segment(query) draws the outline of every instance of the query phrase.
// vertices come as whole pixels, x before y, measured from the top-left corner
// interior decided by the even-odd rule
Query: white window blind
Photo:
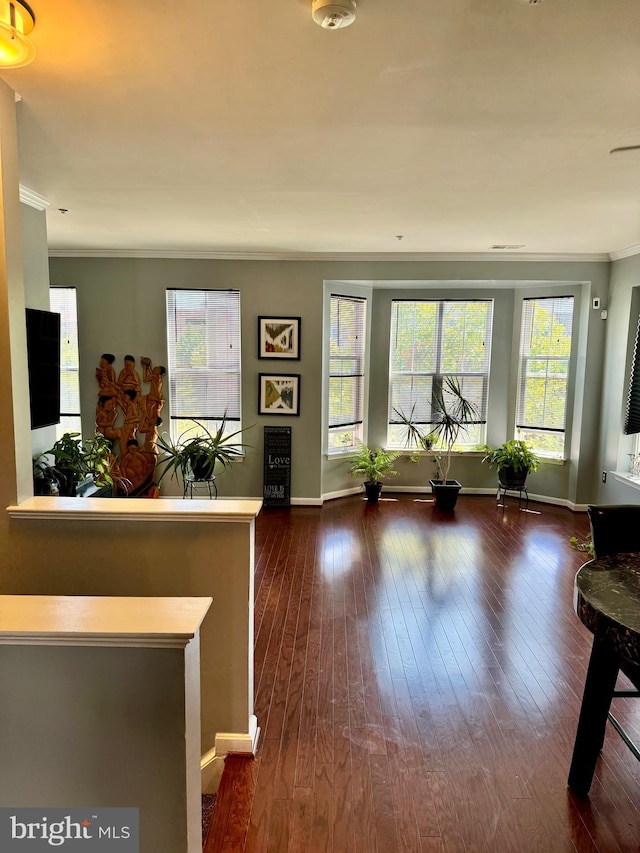
[[[450,376],[458,380],[462,393],[476,406],[477,419],[460,433],[459,446],[473,446],[483,443],[487,413],[493,306],[492,300],[393,300],[391,318],[388,429],[388,444],[392,447],[404,447],[406,432],[394,410],[400,411],[428,430],[428,425],[436,422],[438,417],[437,398],[443,388],[443,377]]]
[[[562,457],[564,452],[567,400],[573,324],[574,300],[571,296],[523,299],[518,390],[516,409],[516,429],[518,438],[527,442],[536,453],[552,457]]]
[[[365,340],[366,300],[338,295],[331,295],[330,304],[329,402],[328,441],[328,451],[345,450],[356,446],[363,436],[365,369]]]
[[[174,438],[193,426],[192,418],[202,422],[207,428],[216,427],[225,416],[229,422],[229,431],[238,430],[241,416],[240,306],[240,291],[226,290],[203,290],[169,289],[167,293],[168,366],[171,421],[171,433]]]
[[[50,310],[61,315],[60,388],[61,419],[56,428],[56,438],[67,432],[81,432],[79,376],[79,354],[76,287],[52,287],[49,292],[50,296]]]

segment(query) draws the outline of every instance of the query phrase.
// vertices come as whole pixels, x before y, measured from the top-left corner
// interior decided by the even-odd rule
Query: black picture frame
[[[301,317],[258,316],[258,359],[273,359],[300,360],[301,346]]]
[[[287,374],[259,373],[258,403],[258,415],[295,416],[300,415],[300,374]]]

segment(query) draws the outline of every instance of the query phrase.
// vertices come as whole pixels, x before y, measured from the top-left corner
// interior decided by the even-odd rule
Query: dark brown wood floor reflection
[[[590,798],[581,802],[567,793],[566,780],[591,639],[572,611],[573,574],[585,558],[568,547],[569,535],[587,533],[587,516],[547,505],[531,504],[532,512],[520,512],[512,500],[503,514],[491,497],[461,497],[454,515],[443,515],[417,496],[397,495],[370,508],[358,496],[330,502],[323,507],[262,512],[257,522],[255,644],[256,713],[263,731],[257,760],[236,762],[226,781],[234,808],[214,816],[217,830],[205,849],[211,851],[372,853],[464,851],[550,851],[640,851],[640,766],[612,730],[608,733]],[[617,705],[624,720],[638,731],[640,700],[621,700]]]

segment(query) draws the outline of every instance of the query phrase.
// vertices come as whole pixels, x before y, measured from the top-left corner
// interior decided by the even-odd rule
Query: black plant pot
[[[215,464],[207,459],[193,459],[191,462],[191,469],[195,481],[205,481],[212,478]]]
[[[64,497],[76,497],[76,492],[77,480],[74,473],[71,469],[60,466],[56,469],[57,471],[59,487],[59,496]]]
[[[377,503],[379,499],[382,489],[382,482],[365,482],[364,484],[367,500],[370,503]]]
[[[527,477],[527,471],[520,471],[516,472],[512,466],[505,466],[498,471],[499,483],[505,488],[512,490],[519,490],[524,487]]]
[[[435,505],[439,510],[446,511],[453,511],[455,507],[459,493],[462,487],[458,481],[454,480],[448,480],[444,482],[441,480],[429,480],[435,500]]]

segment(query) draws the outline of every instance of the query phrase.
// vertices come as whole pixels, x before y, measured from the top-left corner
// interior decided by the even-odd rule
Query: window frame
[[[80,392],[79,328],[78,319],[77,287],[62,285],[50,285],[49,290],[49,308],[52,312],[61,314],[61,342],[60,365],[60,381],[61,403],[60,421],[55,426],[57,440],[66,432],[82,433],[81,416],[82,403]],[[74,412],[62,411],[62,404],[67,396],[63,391],[63,374],[75,377],[75,383],[77,393],[78,411]],[[64,367],[62,355],[62,349],[65,332],[71,325],[75,340],[75,361],[73,367]],[[53,292],[57,294],[63,291],[73,294],[73,303],[74,311],[72,316],[63,312],[59,307],[68,307],[64,305],[53,306],[52,301]]]
[[[202,431],[194,421],[198,421],[211,431],[215,431],[226,417],[225,434],[242,430],[242,387],[241,300],[240,291],[236,289],[208,288],[166,288],[165,302],[166,316],[169,425],[170,437],[176,442],[187,430],[190,438]],[[234,393],[225,399],[225,409],[220,409],[214,404],[213,408],[199,413],[183,411],[177,390],[180,380],[192,374],[195,369],[204,382],[228,375],[235,386]],[[200,294],[204,303],[201,309],[203,316],[184,316],[183,326],[201,326],[204,330],[205,364],[199,367],[178,365],[179,328],[176,319],[178,310],[186,312],[199,310],[188,305],[176,305],[177,294],[184,294],[195,301]],[[219,358],[213,334],[218,330],[230,337],[234,356],[226,362]],[[215,313],[216,297],[222,298],[225,293],[229,298],[226,310],[234,314],[232,325],[217,318]],[[205,408],[210,405],[205,392],[199,401]],[[208,294],[215,294],[210,303]],[[233,410],[229,414],[230,404]]]
[[[550,295],[524,297],[521,302],[520,330],[514,425],[514,438],[525,440],[534,452],[543,459],[553,461],[565,461],[567,453],[567,443],[569,439],[572,404],[571,388],[575,381],[574,370],[574,357],[577,335],[577,325],[576,320],[578,300],[574,294],[565,293]],[[566,370],[563,375],[566,386],[564,404],[564,424],[562,428],[526,424],[521,416],[526,402],[521,402],[527,377],[525,365],[532,361],[566,361]],[[571,337],[568,355],[544,355],[540,354],[524,355],[526,327],[526,316],[525,307],[527,303],[556,302],[560,300],[570,300],[572,309],[571,314]],[[535,445],[527,435],[530,432],[562,435],[562,448],[556,452],[548,451]],[[560,378],[551,376],[547,374],[546,379]],[[530,320],[529,327],[534,323]]]
[[[431,399],[428,407],[432,418],[415,418],[415,423],[426,426],[436,423],[438,410],[437,401],[438,393],[442,392],[445,375],[455,377],[463,383],[465,377],[469,379],[482,377],[482,387],[481,400],[485,410],[479,412],[479,418],[472,422],[481,428],[477,437],[465,442],[466,433],[463,431],[457,444],[463,452],[474,450],[486,441],[493,332],[493,321],[496,301],[492,298],[471,298],[467,297],[447,298],[426,297],[418,299],[400,298],[391,300],[388,375],[387,433],[386,447],[398,450],[416,450],[415,444],[407,447],[406,442],[401,442],[392,436],[392,428],[402,423],[393,413],[394,403],[394,377],[431,377]],[[446,306],[453,303],[466,305],[477,303],[487,304],[488,310],[485,320],[485,342],[489,341],[484,354],[484,368],[482,372],[466,370],[460,370],[455,372],[443,370],[444,350],[443,345],[445,330],[443,320]],[[398,303],[422,304],[431,303],[437,306],[437,317],[435,327],[437,334],[431,344],[436,363],[434,370],[417,370],[403,371],[393,370],[393,342],[395,316],[393,311]],[[405,414],[410,415],[409,410]]]
[[[368,299],[364,296],[334,292],[330,292],[328,302],[329,333],[328,341],[327,382],[327,411],[325,428],[327,455],[334,456],[355,452],[359,444],[365,442],[366,437],[368,360],[368,324],[369,320]],[[341,355],[332,355],[331,348],[333,337],[332,311],[335,299],[338,303],[350,303],[362,306],[362,313],[357,326],[361,333],[362,339],[359,353],[345,353]],[[360,401],[344,416],[348,419],[335,424],[331,424],[331,410],[330,406],[332,379],[358,379],[358,390],[354,397]],[[360,361],[359,371],[351,374],[339,373],[332,373],[332,363],[336,359]],[[349,445],[332,447],[331,442],[332,431],[353,427],[353,441]]]

